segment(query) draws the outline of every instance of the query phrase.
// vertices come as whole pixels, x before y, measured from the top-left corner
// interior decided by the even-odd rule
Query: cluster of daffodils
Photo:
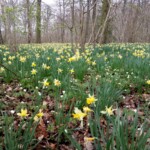
[[[144,58],[145,56],[145,51],[143,50],[135,50],[133,53],[134,56]]]
[[[32,62],[31,67],[33,67],[31,71],[31,72],[32,75],[36,75],[37,74],[37,70],[34,68],[37,66],[35,62]],[[42,66],[43,69],[45,70],[49,70],[50,69],[50,65],[49,67],[48,65],[43,63]]]
[[[28,116],[30,115],[27,113],[27,109],[21,109],[21,112],[16,114],[18,115],[18,116],[22,118],[22,119],[27,117]],[[44,114],[43,113],[41,109],[40,109],[38,113],[34,116],[34,121],[37,122],[42,118]]]
[[[68,57],[68,62],[78,61],[81,57],[79,50],[77,50],[74,56],[73,56],[69,58]]]
[[[82,111],[76,107],[75,106],[74,113],[72,115],[74,116],[72,117],[81,121],[81,125],[80,125],[82,129],[83,127],[83,121],[84,117],[88,116],[90,112],[93,112],[93,110],[87,106],[84,106],[83,109],[83,111]],[[86,100],[87,105],[89,105],[94,104],[95,107],[95,103],[97,100],[94,96],[95,95],[91,95],[89,94],[88,98]],[[105,110],[100,112],[103,114],[105,114],[109,116],[113,115],[113,111],[116,109],[112,109],[112,106],[108,107],[106,106]]]
[[[43,85],[43,89],[49,87],[50,85],[50,81],[49,83],[48,79],[44,79],[42,83]],[[57,79],[54,79],[54,85],[58,87],[62,86],[61,85],[61,82]]]
[[[83,127],[83,120],[86,116],[88,120],[89,117],[91,112],[93,112],[93,111],[89,106],[90,105],[94,104],[95,107],[95,102],[98,100],[93,96],[95,95],[90,95],[90,93],[86,100],[86,103],[88,106],[86,106],[83,107],[83,111],[79,109],[76,107],[74,109],[73,118],[77,119],[77,120],[81,121],[80,126],[81,130]],[[113,106],[107,107],[106,105],[106,109],[103,111],[100,112],[103,114],[105,114],[109,116],[113,115],[114,108],[113,110],[112,107]],[[84,140],[86,142],[90,141],[91,142],[95,140],[97,138],[93,137],[85,137]]]
[[[50,65],[49,67],[48,65],[43,63],[42,66],[43,69],[45,70],[49,70],[50,69]]]
[[[87,106],[84,106],[83,109],[83,111],[82,111],[76,107],[75,106],[74,113],[72,115],[74,116],[72,117],[81,121],[80,127],[83,128],[83,121],[84,117],[89,116],[89,113],[94,111]],[[89,93],[88,99],[87,97],[86,102],[88,105],[95,104],[95,103],[97,100],[94,96],[93,94],[92,97]]]

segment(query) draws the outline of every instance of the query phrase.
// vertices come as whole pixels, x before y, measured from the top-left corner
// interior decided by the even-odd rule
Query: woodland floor
[[[46,106],[44,110],[44,115],[42,119],[36,129],[35,136],[36,140],[41,138],[41,142],[36,146],[35,150],[47,149],[51,149],[53,150],[57,149],[64,150],[72,150],[74,149],[68,141],[68,140],[63,139],[63,135],[62,134],[62,139],[59,143],[58,140],[58,131],[61,126],[56,126],[54,113],[55,101],[52,97],[48,96],[48,94],[45,94],[44,98],[42,99],[44,106],[46,103]],[[35,105],[35,100],[32,95],[32,92],[27,90],[27,91],[23,90],[17,82],[13,82],[9,84],[6,84],[1,81],[0,84],[0,106],[1,114],[6,113],[11,116],[13,114],[15,117],[14,125],[17,127],[20,121],[20,120],[17,115],[16,112],[18,105],[22,105],[22,104],[27,106],[30,107]],[[144,94],[144,87],[142,94],[137,93],[135,88],[131,88],[129,93],[128,95],[124,95],[124,98],[118,105],[119,108],[123,108],[127,110],[128,111],[129,110],[138,111],[139,116],[138,115],[140,122],[141,122],[146,119],[149,124],[149,128],[150,126],[150,120],[146,117],[150,115],[150,111],[146,116],[145,112],[145,108],[150,110],[150,94]],[[90,135],[89,130],[89,128],[86,124],[82,130],[78,129],[79,123],[71,122],[73,123],[68,124],[69,128],[75,129],[72,136],[76,137],[77,141],[81,144],[83,148],[87,148],[87,144],[86,146],[84,142],[84,137]],[[3,143],[4,137],[3,139],[4,134],[2,129],[3,123],[3,118],[4,117],[0,116],[0,142],[4,147]],[[107,124],[105,120],[105,117],[104,117],[100,119],[100,124],[105,128],[107,128]],[[69,105],[65,106],[64,110],[66,114],[69,109]],[[132,122],[133,118],[134,117],[129,115],[128,118],[129,122]],[[150,144],[150,138],[147,143]],[[93,146],[91,142],[89,146]],[[138,110],[138,106],[140,106],[140,109]],[[62,107],[61,103],[59,107]],[[50,129],[50,125],[51,123],[51,127]],[[115,116],[115,111],[114,114]]]

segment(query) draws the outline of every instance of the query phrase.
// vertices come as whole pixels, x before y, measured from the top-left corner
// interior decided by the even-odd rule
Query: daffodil
[[[81,121],[80,127],[83,128],[83,119],[87,114],[83,112],[76,107],[75,106],[74,113],[72,115],[74,116],[72,117]]]
[[[50,57],[47,57],[47,60],[50,60]]]
[[[101,111],[102,114],[107,114],[109,116],[113,115],[114,108],[113,110],[111,105],[108,109],[107,105],[105,108],[105,111]]]
[[[33,67],[36,67],[36,63],[34,62],[33,61],[31,66]]]
[[[74,73],[74,69],[71,69],[70,72],[72,75]]]
[[[118,57],[120,59],[122,59],[122,55],[119,54]]]
[[[83,107],[83,111],[86,113],[92,112],[93,110],[88,107]]]
[[[4,67],[0,67],[0,73],[2,73],[6,70],[5,69]]]
[[[46,69],[47,67],[47,65],[43,63],[42,66],[43,69]]]
[[[54,80],[54,85],[59,87],[60,85],[61,87],[61,82],[59,80],[55,79]]]
[[[94,62],[93,60],[92,65],[95,66],[96,64],[95,60]]]
[[[95,140],[97,138],[93,137],[84,137],[84,141],[87,142],[91,142]]]
[[[43,114],[42,109],[40,109],[38,113],[35,115],[40,118],[44,115]]]
[[[70,57],[68,60],[68,62],[71,62],[76,60],[77,59],[73,56],[74,57]]]
[[[72,114],[73,116],[73,118],[75,118],[79,120],[84,120],[82,119],[86,116],[85,113],[84,113],[79,109],[76,107],[74,109],[74,113]]]
[[[8,61],[8,64],[11,65],[13,63],[10,61]]]
[[[91,104],[95,103],[97,100],[94,96],[93,94],[92,97],[89,93],[89,97],[86,99],[86,103],[90,105]]]
[[[49,70],[50,68],[50,66],[48,66],[47,65],[46,70]]]
[[[62,73],[63,70],[59,68],[58,69],[58,73]]]
[[[43,116],[44,115],[41,109],[40,109],[38,113],[35,115],[34,120],[35,121],[39,121]]]
[[[27,109],[21,109],[21,112],[19,113],[17,113],[17,115],[23,118],[28,116],[30,114],[27,114]]]
[[[42,83],[43,83],[43,88],[45,88],[49,86],[50,84],[47,80],[49,79],[44,79]]]
[[[149,86],[150,84],[150,80],[147,80],[146,82]]]
[[[21,60],[19,61],[24,63],[26,61],[26,57],[20,56],[19,60]]]
[[[37,74],[37,70],[36,69],[32,69],[31,72],[32,75],[36,75]]]

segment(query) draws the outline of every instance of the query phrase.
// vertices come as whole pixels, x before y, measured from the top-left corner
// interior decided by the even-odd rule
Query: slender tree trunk
[[[36,43],[41,43],[41,0],[37,0],[37,4],[36,17]]]
[[[73,40],[74,37],[74,33],[73,35],[74,31],[73,33],[74,27],[74,18],[75,20],[74,15],[74,0],[72,0],[71,9],[72,22],[70,30],[71,36],[71,46],[73,51],[74,47],[74,38]]]
[[[2,36],[1,25],[0,26],[0,44],[4,44],[3,37]]]
[[[89,28],[90,14],[90,1],[92,0],[87,0],[87,13],[86,20],[85,29],[84,42],[83,41],[84,45],[85,45],[87,41],[88,34]],[[84,49],[83,48],[83,50],[84,50]]]
[[[93,0],[93,2],[92,2],[94,7],[93,8],[92,20],[93,26],[93,46],[95,49],[96,38],[95,40],[96,36],[96,10],[97,4],[97,0]]]
[[[7,27],[6,20],[6,16],[4,8],[4,5],[1,4],[1,7],[3,19],[2,18],[4,25],[4,43],[8,42],[7,41]]]
[[[102,3],[102,8],[101,21],[101,25],[103,28],[105,22],[105,26],[102,36],[100,43],[107,43],[109,35],[109,29],[110,31],[109,26],[109,21],[107,20],[106,24],[105,21],[107,17],[108,11],[109,13],[110,5],[110,0],[103,0]]]
[[[31,24],[30,17],[31,19],[30,10],[30,0],[26,0],[27,8],[27,18],[28,32],[28,43],[31,43],[32,37]]]
[[[79,31],[80,29],[79,37],[79,41],[81,49],[83,50],[84,48],[83,33],[83,29],[84,19],[83,6],[83,0],[81,0],[79,1],[80,9],[80,20],[79,27],[80,25],[79,29],[80,27]]]
[[[62,19],[62,34],[61,32],[62,41],[60,42],[64,43],[65,31],[65,24],[64,26],[65,22],[65,0],[63,0],[62,5],[63,10]]]

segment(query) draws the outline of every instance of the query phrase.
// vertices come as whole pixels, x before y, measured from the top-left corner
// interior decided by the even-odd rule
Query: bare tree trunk
[[[36,17],[36,43],[41,43],[41,0],[37,0],[37,4]]]
[[[65,31],[64,26],[65,28],[65,2],[66,1],[62,0],[62,4],[60,0],[59,0],[59,8],[60,18],[59,16],[60,20],[60,25],[61,23],[60,32],[60,37],[61,37],[60,41],[63,43],[64,43]]]
[[[95,48],[96,41],[95,37],[96,39],[96,10],[97,4],[97,0],[93,0],[93,2],[92,2],[94,7],[93,8],[92,20],[93,26],[93,47]]]
[[[104,26],[104,22],[105,23],[105,27],[102,33],[102,37],[100,41],[100,43],[107,43],[109,35],[109,24],[107,19],[107,21],[106,23],[105,21],[107,17],[108,11],[109,13],[110,5],[110,0],[103,0],[102,3],[102,7],[101,22],[101,26]]]
[[[4,8],[4,5],[2,3],[1,5],[2,14],[3,18],[2,18],[4,25],[4,43],[8,42],[7,41],[7,27],[6,20],[6,16]]]
[[[63,0],[62,6],[63,10],[62,19],[62,31],[61,35],[62,39],[62,43],[64,43],[65,31],[65,27],[64,29],[65,25],[64,26],[65,22],[65,1]]]
[[[11,37],[9,41],[10,42],[9,45],[11,52],[16,52],[18,49],[17,36],[16,37],[17,32],[16,27],[16,19],[15,17],[14,19],[12,14],[10,14],[10,18],[9,19],[11,19],[11,23],[10,20],[9,21],[9,22],[12,26],[13,31],[12,29],[11,33],[12,31]],[[11,2],[12,8],[13,6],[13,11],[14,15],[16,15],[16,11],[17,1],[13,1],[13,0]]]
[[[26,0],[27,8],[27,17],[28,31],[28,43],[31,43],[32,35],[31,27],[31,23],[30,18],[31,18],[30,11],[30,0]]]
[[[74,49],[74,38],[73,40],[74,36],[73,32],[74,28],[74,18],[75,20],[74,15],[74,0],[72,0],[71,9],[72,22],[70,30],[71,36],[71,46],[73,51]]]
[[[0,44],[4,44],[3,37],[2,37],[1,24],[0,25]]]
[[[81,0],[79,1],[80,9],[80,20],[79,27],[80,25],[79,29],[80,27],[79,31],[80,29],[79,40],[81,49],[83,50],[84,48],[83,33],[83,29],[84,19],[84,14],[83,10],[84,12],[83,7],[83,0]]]
[[[89,28],[90,14],[90,4],[91,0],[87,0],[87,14],[86,18],[85,31],[83,42],[83,51],[85,49],[85,45],[87,41],[88,33]]]

